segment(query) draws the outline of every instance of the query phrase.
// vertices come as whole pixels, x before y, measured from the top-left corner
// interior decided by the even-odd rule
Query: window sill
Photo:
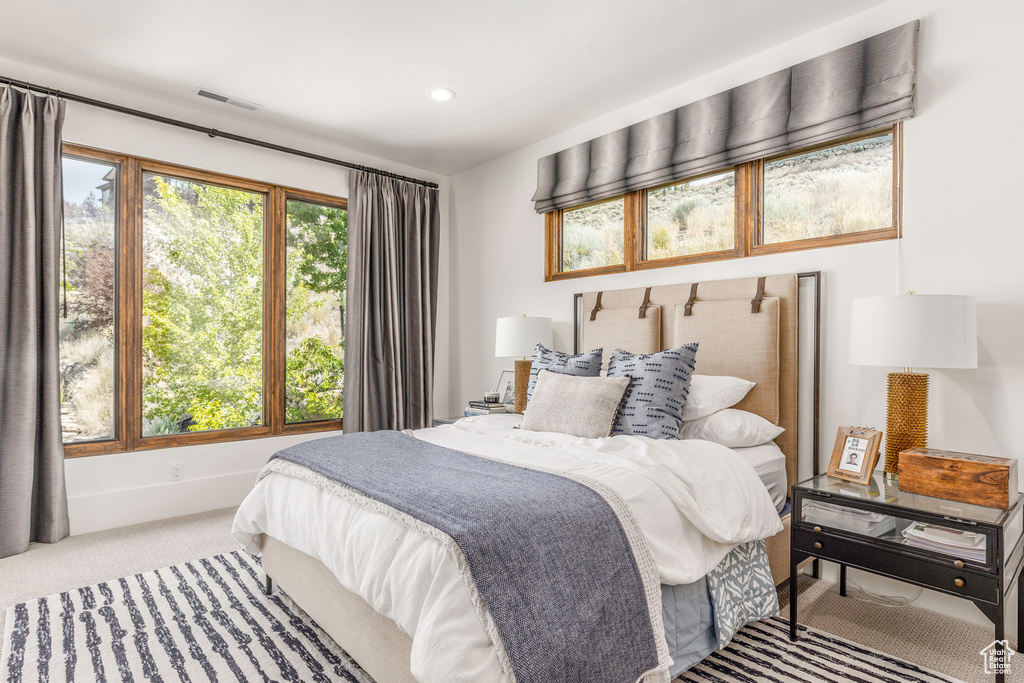
[[[807,250],[894,239],[899,238],[899,231],[894,228],[885,228],[838,235],[835,235],[768,244],[752,245],[750,249],[750,255],[754,256]]]
[[[337,431],[342,429],[342,420],[326,420],[317,422],[289,424],[275,432],[269,427],[254,427],[204,432],[196,432],[148,437],[141,439],[132,449],[119,441],[74,442],[63,445],[65,459],[160,449],[241,441],[320,432]]]

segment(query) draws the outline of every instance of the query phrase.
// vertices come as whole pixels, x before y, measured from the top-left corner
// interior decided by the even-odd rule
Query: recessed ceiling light
[[[455,99],[456,95],[455,91],[448,88],[440,87],[430,89],[429,94],[434,100],[441,101],[447,101]]]

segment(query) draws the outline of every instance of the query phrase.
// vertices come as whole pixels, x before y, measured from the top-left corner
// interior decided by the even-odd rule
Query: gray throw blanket
[[[464,554],[474,582],[496,626],[516,680],[521,683],[568,681],[632,683],[659,666],[659,652],[646,594],[638,564],[615,511],[602,495],[572,478],[480,457],[430,444],[397,432],[357,433],[305,442],[281,451],[272,457],[298,464],[440,530],[454,539]]]

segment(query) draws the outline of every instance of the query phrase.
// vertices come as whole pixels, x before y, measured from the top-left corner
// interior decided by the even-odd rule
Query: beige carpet
[[[221,510],[70,537],[55,544],[32,544],[27,552],[0,560],[0,624],[8,606],[29,600],[108,580],[239,549],[240,545],[229,536],[235,508]]]
[[[840,597],[837,584],[816,580],[808,575],[801,575],[799,582],[799,623],[830,633],[969,683],[991,683],[995,677],[984,675],[980,650],[992,642],[995,633],[991,630],[937,613],[914,607],[887,607],[855,599],[859,592],[848,586],[848,597]],[[1024,660],[1018,660],[1020,654],[1011,659],[1012,681],[1024,681]],[[778,591],[782,616],[788,619],[789,588],[784,587]]]
[[[35,544],[24,554],[0,560],[0,615],[10,605],[46,595],[239,549],[229,534],[234,509],[227,509],[72,537],[53,545]],[[979,651],[992,641],[992,631],[942,615],[914,607],[892,608],[854,600],[852,587],[848,598],[839,597],[837,585],[802,575],[800,581],[800,622],[970,683],[986,683],[992,678],[983,676]],[[1015,670],[1014,681],[1024,681],[1024,659],[1012,661]],[[788,589],[783,588],[779,594],[783,617],[788,615]]]

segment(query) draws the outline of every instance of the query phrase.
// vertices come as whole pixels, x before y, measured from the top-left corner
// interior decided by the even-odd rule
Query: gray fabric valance
[[[914,116],[919,20],[904,25],[767,76],[540,159],[538,163],[538,186],[533,198],[538,213],[565,208],[757,159],[901,121]]]

